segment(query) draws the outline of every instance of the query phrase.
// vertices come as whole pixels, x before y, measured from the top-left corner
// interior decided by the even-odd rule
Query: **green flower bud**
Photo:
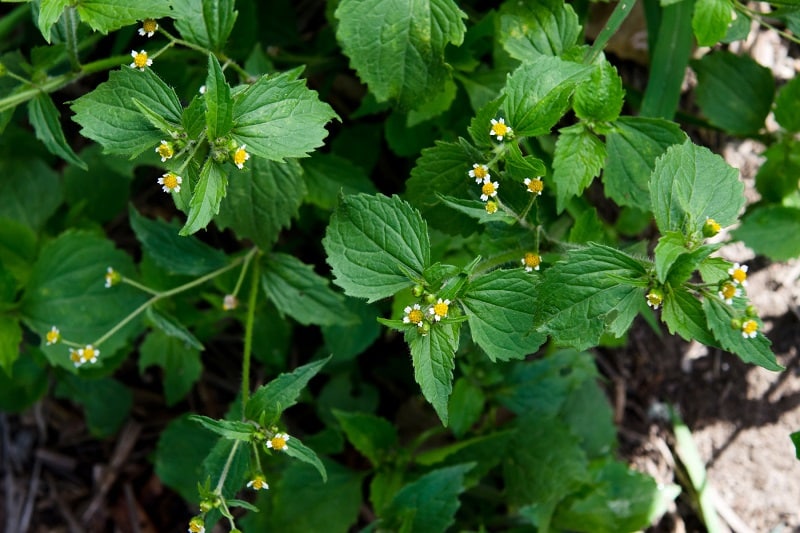
[[[741,319],[737,318],[732,318],[730,324],[731,324],[731,328],[735,330],[741,330],[742,326],[742,322]]]
[[[5,66],[1,61],[0,63],[0,77],[6,76],[7,70]]]
[[[433,304],[436,302],[436,298],[435,294],[427,293],[424,298],[426,303],[429,304]]]
[[[750,318],[754,318],[758,316],[758,313],[756,308],[752,305],[748,305],[745,311],[746,316]]]
[[[721,228],[720,224],[711,218],[707,218],[703,226],[702,231],[703,236],[707,238],[712,237],[716,235],[720,232]]]
[[[412,289],[412,293],[415,297],[419,298],[423,293],[425,288],[421,285],[417,284]]]

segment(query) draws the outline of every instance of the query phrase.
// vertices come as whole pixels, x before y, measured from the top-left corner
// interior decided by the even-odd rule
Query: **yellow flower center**
[[[157,31],[157,24],[155,20],[153,19],[145,19],[143,22],[143,30],[148,33]]]
[[[500,136],[505,136],[509,128],[503,123],[498,122],[493,124],[491,130],[493,135]]]
[[[189,530],[193,533],[199,533],[204,530],[204,525],[202,522],[198,521],[192,520],[189,525]]]
[[[95,349],[94,348],[90,346],[86,346],[83,351],[83,360],[85,361],[89,361],[96,357],[97,354]]]
[[[46,340],[48,344],[52,344],[57,343],[60,337],[59,331],[57,330],[51,330],[47,332],[46,336]]]
[[[174,153],[172,146],[169,143],[163,142],[155,149],[159,156],[165,159],[169,159],[173,157]]]
[[[481,179],[485,178],[488,174],[486,167],[482,165],[479,165],[473,168],[475,178],[477,178]]]
[[[485,209],[488,214],[493,214],[498,210],[498,206],[496,202],[492,201],[488,201],[485,206]]]
[[[741,284],[742,283],[746,280],[747,276],[746,272],[740,268],[734,270],[731,276],[736,282]]]
[[[179,184],[177,179],[177,175],[171,172],[163,176],[164,180],[163,185],[171,190],[176,188]]]
[[[541,259],[539,255],[534,253],[526,253],[524,257],[524,262],[525,266],[531,268],[535,268],[540,265]]]
[[[722,286],[720,291],[725,300],[731,299],[736,296],[736,291],[737,291],[736,287],[733,283],[727,282],[722,285]]]
[[[448,304],[443,302],[439,302],[434,305],[433,309],[435,314],[440,317],[446,317],[448,312],[449,308]]]
[[[238,166],[243,165],[248,158],[249,160],[249,156],[246,151],[244,147],[239,147],[235,152],[233,158],[234,163]]]
[[[754,320],[751,319],[746,321],[742,325],[742,330],[744,334],[750,335],[755,333],[758,329],[758,323]]]
[[[81,357],[80,355],[76,350],[70,349],[70,360],[74,363],[80,363],[81,361]]]
[[[137,68],[143,68],[147,66],[148,56],[146,52],[143,51],[136,54],[133,58],[133,62]]]
[[[661,305],[663,298],[660,294],[651,292],[646,295],[646,297],[649,305],[653,307],[657,307]]]
[[[410,322],[414,324],[418,324],[422,321],[423,317],[423,314],[421,310],[417,309],[414,309],[408,313],[408,317]]]
[[[486,195],[487,196],[493,196],[495,193],[495,186],[493,182],[487,182],[483,184],[482,189],[482,193]]]
[[[281,450],[285,448],[287,446],[286,441],[282,436],[276,436],[271,439],[272,448],[276,450]]]
[[[532,193],[537,194],[543,191],[543,183],[541,179],[535,178],[536,179],[531,179],[526,188]]]

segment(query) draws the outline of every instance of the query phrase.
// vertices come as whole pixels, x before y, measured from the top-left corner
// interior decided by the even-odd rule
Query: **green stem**
[[[244,349],[242,371],[242,417],[245,418],[245,410],[249,400],[250,378],[250,364],[251,360],[255,310],[256,309],[257,297],[259,291],[260,271],[260,262],[256,260],[253,268],[251,285],[248,300],[246,321],[245,326]]]
[[[126,277],[122,277],[121,282],[132,286],[144,292],[148,293],[152,295],[159,295],[159,292],[151,288],[134,281]]]
[[[596,59],[612,36],[616,33],[623,22],[632,10],[636,0],[621,0],[618,4],[600,33],[595,40],[592,46],[588,51],[584,59],[584,64],[592,64]]]
[[[235,440],[225,464],[219,478],[217,485],[214,490],[214,493],[221,495],[223,486],[226,479],[232,463],[234,457],[239,445],[243,441]]]
[[[77,36],[78,20],[74,6],[67,6],[63,13],[66,29],[66,49],[69,62],[74,72],[79,72],[81,68],[78,51],[78,40]]]
[[[792,42],[800,44],[800,38],[784,30],[783,30],[768,22],[764,19],[763,14],[757,12],[738,2],[734,2],[734,9],[746,15],[763,26],[774,31],[784,38]]]

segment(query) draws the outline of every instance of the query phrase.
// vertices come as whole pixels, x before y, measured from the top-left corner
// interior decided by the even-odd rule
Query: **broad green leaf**
[[[607,161],[602,177],[607,195],[620,205],[635,207],[644,210],[651,210],[651,206],[648,179],[655,166],[656,159],[664,153],[668,147],[685,142],[686,136],[677,124],[661,119],[624,116],[615,121],[612,129],[606,136]]]
[[[572,433],[579,437],[582,448],[590,460],[601,459],[612,454],[616,447],[616,438],[617,430],[614,424],[614,413],[605,392],[594,379],[586,379],[571,391],[562,408],[559,416],[570,428]]]
[[[63,200],[63,192],[58,175],[43,161],[37,158],[22,158],[1,157],[0,162],[0,216],[9,219],[25,224],[32,229],[37,231],[57,209]]]
[[[199,352],[205,349],[202,343],[181,323],[174,317],[164,312],[159,310],[154,306],[149,306],[146,312],[146,316],[149,322],[156,328],[169,337],[180,341],[181,345],[187,349],[192,348]]]
[[[331,358],[329,357],[299,367],[290,373],[283,373],[267,384],[260,387],[252,396],[246,406],[246,415],[248,419],[257,420],[263,417],[267,425],[276,422],[282,412],[295,404],[300,394],[307,384]]]
[[[51,43],[51,28],[60,18],[65,8],[71,4],[70,0],[41,0],[39,7],[39,11],[37,24],[39,29],[47,43]]]
[[[348,440],[375,467],[379,466],[389,455],[398,443],[398,435],[395,426],[385,419],[376,416],[363,413],[352,413],[335,410],[333,412]]]
[[[768,205],[758,207],[747,213],[739,227],[734,231],[733,235],[736,239],[744,241],[746,245],[759,254],[764,255],[775,261],[786,261],[800,255],[800,241],[797,237],[800,233],[800,209],[775,205]]]
[[[692,62],[692,68],[697,72],[698,82],[696,90],[697,103],[711,124],[734,134],[746,135],[756,133],[764,126],[765,120],[771,108],[775,89],[775,83],[770,70],[760,65],[748,55],[739,56],[725,51],[716,51],[704,56],[701,60]]]
[[[505,2],[499,12],[499,41],[512,58],[525,62],[541,55],[560,56],[563,52],[576,45],[581,34],[581,27],[577,16],[571,6],[560,0],[546,0],[531,3],[513,2]]]
[[[680,256],[690,252],[686,247],[686,239],[682,233],[675,231],[667,231],[659,239],[654,251],[656,272],[658,281],[663,284],[666,280],[670,268]]]
[[[468,129],[469,134],[474,144],[483,150],[489,149],[494,145],[490,135],[491,127],[491,120],[497,116],[505,97],[500,97],[490,101],[477,110],[476,114],[471,120]],[[504,75],[502,80],[504,85],[506,76]],[[425,155],[423,150],[423,156]]]
[[[323,242],[337,285],[343,288],[348,295],[367,299],[372,301],[391,296],[400,290],[422,280],[422,273],[430,263],[430,242],[425,222],[417,211],[398,197],[359,194],[342,198],[332,217]]]
[[[119,70],[110,72],[108,81],[100,84],[92,91],[74,101],[71,107],[75,115],[72,119],[82,126],[81,134],[101,144],[107,153],[119,154],[132,158],[145,150],[153,150],[165,136],[142,114],[133,99],[135,99],[168,122],[178,131],[183,111],[175,90],[168,86],[149,68],[142,71],[124,66]]]
[[[292,71],[276,75],[265,75],[244,90],[235,94],[233,108],[233,122],[232,137],[239,143],[247,146],[247,151],[256,156],[275,161],[282,161],[286,158],[305,157],[312,151],[323,144],[323,140],[327,135],[326,124],[338,116],[328,104],[320,101],[316,92],[307,88],[303,80],[296,79],[297,71]]]
[[[426,102],[415,109],[409,111],[407,115],[407,127],[412,128],[422,123],[437,117],[449,109],[456,97],[457,91],[457,86],[452,79],[447,79],[442,90],[435,94],[435,98]]]
[[[733,3],[729,0],[696,0],[692,22],[692,26],[699,46],[712,46],[724,39],[728,31],[729,26],[733,19],[734,13]]]
[[[19,286],[25,285],[30,274],[36,254],[37,237],[33,230],[23,223],[0,216],[0,264],[17,279]]]
[[[325,326],[321,328],[326,351],[333,355],[335,362],[350,361],[365,351],[380,336],[382,329],[377,320],[380,314],[380,307],[376,304],[368,304],[363,300],[351,298],[347,298],[345,302],[348,312],[357,318],[357,322],[349,324]]]
[[[207,159],[200,173],[199,181],[193,190],[186,222],[179,232],[180,236],[188,236],[207,226],[214,216],[218,214],[222,200],[226,194],[227,186],[227,180],[226,173],[222,165],[211,159]]]
[[[131,226],[144,251],[165,271],[174,274],[193,276],[200,276],[228,265],[227,257],[221,251],[206,244],[194,237],[182,237],[178,235],[179,225],[159,219],[148,219],[141,215],[131,206],[129,210],[129,218]]]
[[[80,0],[76,2],[76,7],[82,21],[86,23],[95,30],[104,34],[122,27],[134,24],[147,18],[157,18],[174,16],[172,6],[173,2],[161,0],[139,0],[132,2],[125,0]]]
[[[189,105],[183,111],[181,118],[181,123],[188,137],[194,139],[200,138],[203,134],[206,126],[205,117],[205,101],[203,97],[199,95],[195,95]]]
[[[291,457],[297,459],[314,467],[320,475],[323,482],[327,482],[327,472],[325,467],[316,453],[311,449],[306,446],[295,437],[292,437],[285,450],[286,454]]]
[[[51,370],[46,367],[46,363],[39,361],[44,359],[32,346],[26,346],[9,373],[0,372],[0,409],[5,413],[21,413],[43,397],[49,390]],[[20,352],[19,344],[14,348]],[[7,326],[0,325],[0,329]],[[9,319],[3,322],[11,322]]]
[[[482,224],[497,222],[512,225],[517,222],[517,218],[503,211],[499,211],[491,214],[486,211],[486,203],[479,200],[465,200],[458,198],[436,194],[448,209],[449,208],[466,215],[476,220]]]
[[[15,363],[20,356],[20,345],[22,341],[22,329],[19,320],[4,316],[0,322],[0,368],[10,377],[12,377],[12,369]]]
[[[205,428],[217,434],[226,439],[250,442],[255,436],[257,429],[254,425],[240,421],[222,419],[218,420],[204,416],[193,414],[188,418],[192,421],[198,423]]]
[[[235,0],[171,0],[174,7],[175,26],[185,40],[216,52],[221,52],[224,48],[238,15],[235,9]]]
[[[549,56],[541,56],[529,63],[525,63],[514,71],[509,77],[504,92],[506,96],[504,106],[507,113],[506,122],[513,130],[516,136],[537,136],[547,134],[566,112],[569,106],[569,99],[577,84],[587,78],[592,73],[592,67],[570,62]]]
[[[435,533],[446,531],[455,521],[455,515],[460,505],[458,497],[466,488],[464,484],[464,476],[475,466],[474,462],[434,470],[424,475],[401,489],[381,515],[382,522],[389,530],[422,533]]]
[[[217,59],[212,53],[208,55],[208,72],[206,80],[204,99],[206,107],[206,122],[208,138],[212,140],[226,136],[229,132],[232,125],[232,115],[233,103],[231,99],[231,89],[227,82]]]
[[[350,313],[344,302],[344,297],[330,289],[328,280],[315,273],[313,267],[290,255],[278,253],[273,253],[264,258],[261,282],[265,293],[281,314],[287,314],[303,325],[315,324],[322,325],[345,324],[356,322],[357,317]]]
[[[83,216],[100,223],[107,223],[126,210],[130,195],[130,186],[137,163],[126,158],[103,154],[100,144],[92,143],[80,152],[80,156],[86,163],[89,169],[83,170],[76,166],[69,166],[63,171],[64,199],[71,209],[71,214]]]
[[[593,179],[599,175],[606,157],[606,150],[603,142],[583,125],[579,123],[559,130],[559,135],[556,142],[553,163],[553,180],[556,186],[557,200],[557,209],[560,213],[571,198],[582,193],[584,189],[590,185]]]
[[[185,414],[169,422],[160,435],[153,459],[155,471],[160,481],[177,492],[187,501],[197,503],[198,499],[197,483],[206,481],[201,478],[203,461],[213,446],[219,439],[212,433],[193,421],[189,420],[190,415]]]
[[[133,394],[130,389],[112,378],[95,379],[91,380],[68,374],[62,374],[59,379],[54,393],[57,398],[68,398],[82,405],[84,409],[86,424],[91,434],[97,438],[109,437],[117,432],[129,416],[133,402]]]
[[[738,178],[738,172],[727,164],[721,157],[688,141],[681,145],[672,146],[657,161],[650,179],[650,193],[653,210],[658,228],[664,233],[673,230],[690,236],[701,231],[706,218],[712,218],[724,227],[734,223],[744,202],[743,185]]]
[[[666,290],[661,316],[662,320],[667,326],[670,333],[680,335],[683,339],[688,341],[695,340],[709,346],[718,346],[718,343],[710,331],[701,302],[684,288],[680,288]]]
[[[486,402],[486,398],[481,388],[468,378],[463,377],[456,380],[449,403],[449,426],[454,435],[460,440],[478,420],[483,412]],[[417,462],[421,459],[417,455]]]
[[[452,390],[453,373],[455,352],[458,346],[458,336],[459,328],[457,324],[444,324],[434,323],[427,335],[422,335],[415,329],[406,330],[405,338],[410,347],[415,374],[415,379],[420,386],[424,396],[433,407],[443,424],[447,427],[448,419],[448,399]]]
[[[181,338],[156,330],[149,333],[139,348],[140,356],[138,363],[140,374],[147,368],[155,365],[163,368],[163,389],[167,405],[172,406],[184,398],[201,375],[203,367],[201,362],[199,349],[184,342]]]
[[[645,295],[643,285],[647,273],[641,262],[615,249],[601,245],[593,244],[587,247],[568,252],[564,258],[545,271],[544,279],[536,288],[538,295],[534,309],[534,324],[540,332],[550,334],[556,343],[585,349],[596,345],[607,326],[606,320],[615,318],[620,314],[627,316],[626,309],[619,309],[619,305],[635,294]]]
[[[122,283],[106,289],[104,277],[109,266],[126,276],[132,277],[134,270],[131,258],[123,252],[115,249],[112,242],[98,236],[82,232],[68,232],[51,241],[44,246],[33,268],[21,306],[23,319],[28,327],[42,335],[54,325],[60,330],[63,338],[81,344],[92,344],[145,301],[145,295],[137,289]],[[104,342],[101,347],[100,365],[104,356],[109,356],[124,345],[127,338],[138,330],[139,321],[134,320]],[[62,344],[41,347],[51,363],[74,371],[67,348]]]
[[[710,329],[721,346],[726,350],[737,355],[745,362],[758,365],[768,370],[779,371],[784,369],[777,362],[775,356],[771,349],[771,342],[759,331],[755,338],[744,338],[741,331],[732,327],[731,320],[735,317],[733,308],[715,297],[708,297],[703,300],[703,306]]]
[[[231,228],[240,239],[250,239],[263,250],[269,250],[278,238],[281,229],[288,227],[292,218],[297,215],[300,206],[306,194],[306,188],[303,178],[303,171],[298,162],[294,160],[287,160],[284,164],[259,158],[251,158],[242,170],[236,170],[231,175],[226,196],[221,203],[219,213],[214,222],[221,228]]]
[[[409,2],[394,0],[342,0],[334,13],[339,22],[336,33],[344,53],[350,60],[350,64],[378,101],[396,100],[402,108],[414,109],[431,100],[444,90],[446,82],[450,79],[450,67],[445,61],[445,49],[448,44],[461,45],[466,30],[463,21],[466,16],[452,0],[416,0]]]
[[[305,196],[305,202],[313,204],[323,209],[332,210],[336,207],[340,192],[346,195],[358,193],[374,194],[378,191],[363,169],[346,159],[333,154],[314,153],[311,157],[300,160],[308,192]]]
[[[619,116],[624,100],[625,92],[622,85],[622,79],[618,74],[615,67],[607,61],[603,61],[600,65],[596,66],[587,80],[577,86],[574,96],[573,107],[577,116],[586,121],[607,122],[616,120]]]
[[[222,494],[226,499],[231,498],[245,486],[248,477],[252,471],[250,466],[252,455],[252,448],[241,441],[234,439],[219,438],[202,462],[200,478],[203,483],[210,479],[212,486],[216,487],[218,483],[222,480]]]
[[[798,176],[800,176],[800,139],[795,139],[786,135],[782,140],[771,145],[762,155],[766,160],[757,171],[756,178],[756,188],[766,202],[781,203],[786,197],[798,191]]]
[[[680,286],[690,279],[694,273],[708,257],[723,245],[717,243],[715,244],[708,244],[702,245],[694,249],[690,252],[679,256],[669,270],[666,281],[674,287]]]
[[[537,298],[536,287],[540,277],[520,269],[513,270],[497,270],[473,280],[460,301],[468,318],[472,338],[487,354],[492,361],[515,359],[520,359],[535,352],[546,341],[546,336],[537,332],[532,329],[534,312],[531,303]]]
[[[544,176],[547,172],[544,162],[540,159],[532,155],[523,156],[519,147],[516,143],[512,143],[508,147],[506,154],[505,169],[508,174],[520,181],[524,181],[525,178],[539,177]]]
[[[475,181],[467,175],[473,164],[485,164],[484,155],[461,138],[458,143],[448,143],[437,141],[434,147],[424,149],[421,156],[412,170],[410,179],[406,183],[406,197],[422,214],[426,222],[436,229],[452,234],[468,235],[480,228],[473,218],[444,207],[442,200],[437,194],[458,198],[467,198],[474,189]],[[488,119],[485,128],[487,134],[490,126]]]
[[[795,76],[780,89],[776,98],[774,112],[776,121],[785,129],[792,132],[800,132],[800,77]]]
[[[50,152],[66,161],[87,171],[87,165],[74,152],[65,139],[60,122],[60,115],[49,95],[41,92],[37,97],[30,100],[28,106],[30,121],[34,128],[38,139],[42,141]]]

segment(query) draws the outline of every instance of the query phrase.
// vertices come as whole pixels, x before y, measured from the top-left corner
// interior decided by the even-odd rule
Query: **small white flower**
[[[511,135],[513,132],[512,128],[505,124],[504,118],[500,118],[499,120],[491,119],[490,136],[495,136],[498,141],[503,141],[505,137]]]
[[[480,197],[482,201],[488,201],[489,199],[497,196],[497,189],[499,189],[499,182],[493,182],[487,177],[484,181],[481,189],[482,193]]]
[[[474,178],[478,184],[482,183],[486,179],[491,177],[489,170],[489,166],[476,163],[473,165],[473,169],[468,171],[469,177]]]
[[[151,58],[149,58],[147,52],[143,50],[136,52],[134,49],[131,53],[132,58],[133,56],[133,61],[130,65],[131,68],[137,68],[141,71],[144,71],[146,66],[147,67],[151,66],[153,62]]]

